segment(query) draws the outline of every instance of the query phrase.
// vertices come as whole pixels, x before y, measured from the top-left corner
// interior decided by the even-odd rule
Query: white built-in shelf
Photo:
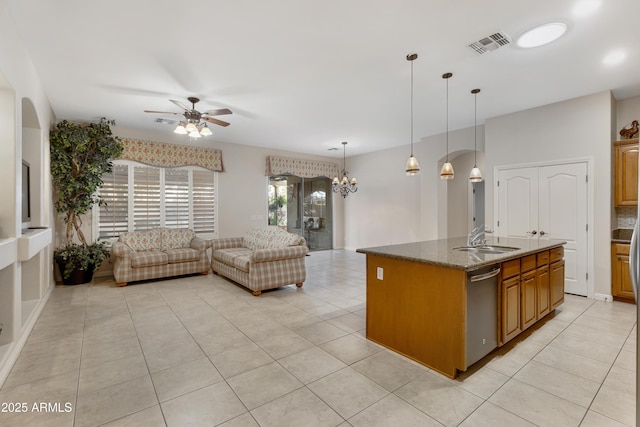
[[[30,230],[18,238],[18,261],[26,261],[30,259],[49,245],[52,240],[52,232],[50,228],[44,229],[36,229]]]
[[[16,251],[17,243],[17,239],[13,238],[0,238],[0,270],[1,270],[12,264],[16,262],[17,258],[17,249]]]

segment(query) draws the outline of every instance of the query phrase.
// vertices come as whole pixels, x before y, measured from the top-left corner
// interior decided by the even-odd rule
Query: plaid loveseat
[[[270,226],[266,228],[257,228],[248,230],[244,237],[212,239],[212,247],[211,268],[214,273],[224,276],[250,289],[255,296],[261,295],[262,290],[275,288],[295,283],[300,288],[306,278],[305,257],[308,251],[305,239],[298,235],[290,233],[274,226]]]
[[[115,279],[119,286],[126,286],[128,282],[196,273],[208,274],[209,268],[209,261],[206,249],[210,247],[210,241],[198,238],[193,230],[187,229],[179,229],[159,228],[143,232],[125,232],[120,235],[118,241],[113,243],[111,249],[114,267],[113,272]]]

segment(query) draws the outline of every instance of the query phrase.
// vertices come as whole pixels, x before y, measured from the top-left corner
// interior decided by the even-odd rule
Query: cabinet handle
[[[532,235],[536,235],[537,233],[537,231],[535,230],[528,232],[525,234]]]
[[[540,231],[540,235],[542,236],[546,234],[544,231]]]

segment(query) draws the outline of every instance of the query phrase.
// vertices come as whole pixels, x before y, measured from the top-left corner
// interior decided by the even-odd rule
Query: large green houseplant
[[[83,124],[73,123],[65,120],[58,123],[50,133],[50,166],[55,196],[55,210],[64,216],[65,232],[64,245],[55,250],[55,258],[60,268],[63,279],[68,284],[84,283],[91,280],[93,272],[109,254],[103,242],[88,243],[82,230],[82,215],[86,214],[94,205],[101,202],[96,192],[103,182],[101,177],[106,173],[110,173],[113,167],[112,160],[119,157],[124,149],[119,137],[112,136],[111,126],[116,122],[102,118],[98,123]],[[84,279],[78,279],[78,271],[85,272]]]

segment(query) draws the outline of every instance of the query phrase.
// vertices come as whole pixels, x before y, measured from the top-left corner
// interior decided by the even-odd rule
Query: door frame
[[[587,222],[588,226],[587,237],[587,272],[588,276],[587,283],[587,298],[608,301],[612,300],[611,295],[595,294],[595,286],[594,282],[595,274],[595,253],[594,249],[595,233],[594,216],[595,212],[594,199],[595,189],[593,175],[593,167],[594,161],[593,157],[581,157],[544,161],[494,166],[493,171],[493,205],[492,226],[495,231],[497,228],[497,218],[499,206],[499,195],[497,186],[497,182],[501,171],[531,167],[558,166],[556,165],[586,163],[587,167]]]

